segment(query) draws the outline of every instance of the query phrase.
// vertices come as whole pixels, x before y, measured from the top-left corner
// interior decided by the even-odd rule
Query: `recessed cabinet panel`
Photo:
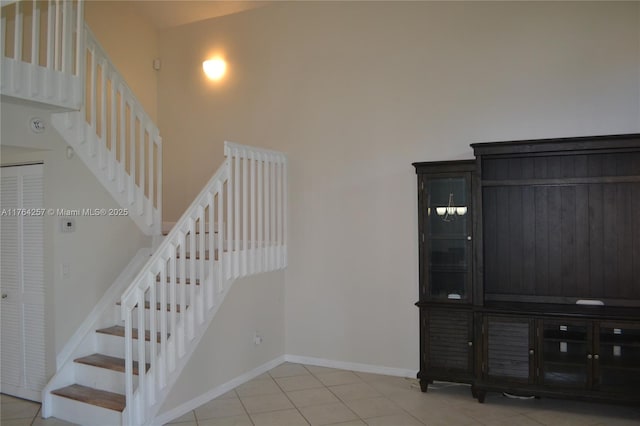
[[[597,370],[598,374],[598,384],[599,389],[612,392],[637,392],[640,387],[640,326],[627,324],[605,324],[599,326],[599,347],[597,352],[598,358]]]
[[[487,348],[486,376],[493,378],[501,378],[524,383],[530,383],[530,364],[533,360],[531,351],[530,336],[531,325],[530,320],[524,319],[488,316],[486,320]]]
[[[471,344],[472,316],[471,312],[451,310],[429,309],[428,314],[428,368],[433,370],[456,371],[468,372],[471,371]]]

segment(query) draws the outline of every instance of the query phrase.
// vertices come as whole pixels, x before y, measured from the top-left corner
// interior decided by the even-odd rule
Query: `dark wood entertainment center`
[[[640,134],[618,135],[472,144],[476,160],[414,163],[418,179],[419,253],[420,366],[418,375],[423,393],[434,379],[471,384],[472,395],[483,403],[487,392],[503,392],[524,396],[568,398],[640,404]]]

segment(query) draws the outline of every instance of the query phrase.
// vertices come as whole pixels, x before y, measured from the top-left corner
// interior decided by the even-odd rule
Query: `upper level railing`
[[[53,117],[53,123],[56,127],[96,176],[138,225],[148,236],[161,234],[162,186],[162,141],[158,128],[146,112],[89,28],[85,26],[84,56],[86,61],[83,65],[85,80],[84,102],[80,111]]]
[[[11,2],[4,0],[2,6],[0,33],[0,56],[2,71],[0,79],[0,92],[5,95],[52,104],[72,109],[78,109],[82,102],[82,80],[83,40],[82,31],[84,27],[83,12],[83,0],[28,0]]]
[[[229,143],[225,143],[225,161],[160,245],[122,297],[122,315],[125,322],[125,358],[126,408],[123,414],[124,424],[144,424],[151,422],[215,314],[231,284],[236,278],[285,268],[287,263],[287,157],[282,153]],[[138,387],[134,389],[134,360],[147,360],[150,364],[148,371],[138,369]],[[152,337],[146,345],[143,338],[134,339],[136,327],[138,334],[147,329]],[[145,305],[162,309],[150,309],[148,314],[142,309]]]

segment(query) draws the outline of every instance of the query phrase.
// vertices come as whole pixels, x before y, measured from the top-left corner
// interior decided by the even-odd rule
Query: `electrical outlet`
[[[60,265],[60,274],[62,279],[68,279],[70,276],[70,266],[68,263],[64,263]]]
[[[255,345],[260,345],[262,343],[263,339],[257,332],[254,335],[254,340],[253,338],[254,344]]]

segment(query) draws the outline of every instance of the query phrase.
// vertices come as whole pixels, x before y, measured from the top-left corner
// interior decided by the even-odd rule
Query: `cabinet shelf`
[[[445,273],[464,273],[468,272],[468,266],[466,265],[462,266],[450,265],[440,265],[436,266],[430,265],[429,270],[430,272]]]
[[[620,363],[620,365],[609,365],[611,364],[603,365],[601,361],[600,368],[603,375],[608,371],[625,372],[629,372],[640,373],[640,366],[635,365],[635,366],[624,365],[624,363]]]
[[[587,342],[587,333],[585,332],[566,331],[552,330],[544,330],[543,337],[543,341],[564,342]]]
[[[640,348],[640,341],[637,340],[637,336],[628,336],[631,338],[623,338],[622,336],[618,336],[614,338],[607,338],[600,336],[600,344],[607,346],[616,346],[631,347]]]
[[[562,365],[566,366],[571,365],[573,366],[580,365],[586,366],[587,360],[586,354],[581,354],[555,353],[550,353],[544,352],[543,357],[544,361],[542,362],[546,365]]]
[[[560,343],[562,342],[574,344],[586,344],[587,340],[585,336],[585,338],[577,338],[555,337],[551,338],[547,337],[544,337],[543,340],[544,342],[555,343]]]
[[[429,239],[434,240],[454,240],[458,241],[463,240],[465,241],[468,240],[468,236],[465,232],[465,234],[454,234],[438,232],[439,233],[433,233],[429,232],[428,235]]]

